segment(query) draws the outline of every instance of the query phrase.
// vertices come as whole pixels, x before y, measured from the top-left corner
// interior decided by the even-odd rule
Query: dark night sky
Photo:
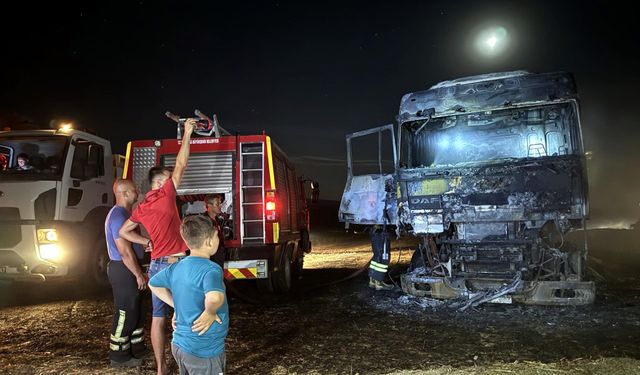
[[[1,9],[2,67],[0,75],[0,119],[19,115],[46,126],[51,119],[68,119],[94,129],[99,134],[112,140],[116,152],[122,152],[128,139],[174,137],[176,128],[162,115],[167,109],[186,116],[196,108],[210,114],[216,112],[225,128],[244,134],[266,130],[287,153],[298,160],[298,168],[306,175],[320,180],[324,198],[338,199],[344,184],[345,171],[344,160],[344,134],[394,121],[402,94],[425,89],[441,80],[496,71],[524,69],[536,72],[567,70],[575,74],[582,101],[582,119],[586,148],[594,153],[589,165],[593,217],[597,219],[627,219],[640,216],[640,177],[638,94],[640,79],[636,57],[640,40],[637,24],[640,16],[636,6],[601,2],[568,1],[496,2],[474,1],[391,2],[295,3],[266,2],[218,6],[213,2],[168,4],[157,1],[127,1],[100,5],[68,4],[48,8],[25,3],[22,9]],[[509,52],[495,59],[480,58],[472,50],[474,32],[488,24],[505,25],[513,40]]]

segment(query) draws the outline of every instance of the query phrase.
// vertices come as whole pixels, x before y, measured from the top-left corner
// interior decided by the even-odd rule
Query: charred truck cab
[[[443,299],[459,298],[466,300],[464,308],[486,302],[558,305],[592,304],[595,296],[594,283],[582,279],[587,250],[586,243],[576,244],[565,241],[565,235],[571,230],[584,228],[588,212],[586,170],[576,87],[572,76],[565,72],[540,74],[517,71],[477,76],[439,83],[428,90],[405,95],[401,101],[397,127],[398,148],[394,144],[395,172],[390,174],[355,176],[350,171],[339,214],[341,221],[357,224],[393,224],[399,233],[420,237],[421,245],[416,249],[409,272],[401,276],[402,288],[406,293]],[[393,125],[347,136],[348,146],[352,137],[376,132],[393,134]],[[362,197],[372,201],[363,205]]]
[[[311,243],[309,239],[309,213],[305,196],[305,180],[300,179],[296,174],[294,165],[268,135],[232,135],[217,124],[216,116],[211,119],[196,111],[201,118],[205,128],[213,123],[209,130],[196,129],[190,143],[190,157],[181,184],[177,189],[179,213],[183,216],[193,214],[206,214],[205,199],[208,194],[219,194],[223,196],[222,210],[227,218],[223,224],[224,244],[226,250],[225,275],[226,280],[255,279],[262,290],[287,293],[301,274],[305,253],[311,252]],[[133,180],[142,195],[150,189],[147,179],[148,170],[156,165],[173,166],[181,144],[181,139],[134,140],[128,144],[124,177]],[[178,137],[180,137],[183,119],[168,113],[169,117],[178,122]]]

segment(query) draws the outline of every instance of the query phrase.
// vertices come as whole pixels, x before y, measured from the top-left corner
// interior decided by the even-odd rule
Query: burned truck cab
[[[588,212],[586,170],[576,87],[572,76],[565,72],[540,74],[518,71],[477,76],[439,83],[428,90],[407,94],[402,98],[397,123],[398,155],[397,167],[391,179],[396,189],[385,189],[383,209],[393,207],[394,212],[383,217],[393,219],[399,234],[418,236],[422,244],[416,249],[409,272],[401,277],[403,290],[410,294],[444,299],[459,298],[468,300],[467,306],[488,302],[515,302],[552,305],[588,304],[594,301],[594,284],[582,280],[587,243],[571,243],[564,238],[567,232],[584,227]]]

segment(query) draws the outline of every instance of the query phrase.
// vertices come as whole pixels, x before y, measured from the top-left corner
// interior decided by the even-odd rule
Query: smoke
[[[640,168],[640,149],[636,146],[640,135],[640,129],[636,126],[640,121],[638,113],[624,108],[632,103],[619,102],[610,98],[587,96],[583,98],[582,113],[582,126],[586,151],[591,151],[592,155],[587,163],[589,185],[590,213],[590,227],[597,228],[626,228],[640,219],[640,176],[637,172]]]

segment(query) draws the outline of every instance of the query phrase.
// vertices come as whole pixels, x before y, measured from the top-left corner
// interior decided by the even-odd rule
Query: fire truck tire
[[[292,267],[292,274],[293,280],[294,282],[302,278],[302,273],[304,265],[304,252],[300,250],[296,258],[293,262]]]
[[[89,260],[88,274],[89,278],[96,286],[105,287],[109,285],[109,282],[107,272],[107,267],[109,260],[105,238],[100,236],[93,246],[93,250]]]
[[[301,233],[301,237],[299,245],[302,250],[302,251],[307,252],[307,253],[311,251],[311,245],[310,241],[309,234],[306,230],[302,230]]]
[[[273,284],[274,292],[280,294],[284,294],[288,293],[291,289],[292,285],[292,269],[293,267],[292,262],[293,250],[294,246],[290,243],[286,248],[281,257],[279,271],[273,273]]]

